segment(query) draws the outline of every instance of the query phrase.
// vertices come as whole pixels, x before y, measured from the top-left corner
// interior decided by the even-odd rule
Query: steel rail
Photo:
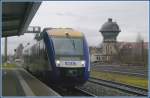
[[[138,87],[125,84],[111,81],[102,79],[98,79],[96,78],[90,77],[88,81],[96,84],[108,87],[115,88],[113,89],[118,89],[124,91],[128,93],[134,94],[140,96],[147,96],[148,94],[148,90],[143,88]]]
[[[97,96],[86,91],[81,89],[78,87],[72,87],[68,88],[64,87],[59,87],[61,86],[58,87],[54,86],[56,87],[51,87],[62,96]]]

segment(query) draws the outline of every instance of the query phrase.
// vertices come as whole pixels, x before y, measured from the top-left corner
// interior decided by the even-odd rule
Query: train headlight
[[[84,67],[85,65],[85,61],[81,61],[81,63]]]
[[[56,64],[60,64],[60,61],[58,60],[56,60]]]
[[[60,66],[60,61],[58,60],[56,60],[56,66]]]

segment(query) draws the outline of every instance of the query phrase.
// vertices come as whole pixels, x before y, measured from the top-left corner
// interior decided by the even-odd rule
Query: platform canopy
[[[22,35],[27,29],[34,16],[38,9],[41,3],[42,2],[3,2],[2,5],[2,37],[15,36]]]

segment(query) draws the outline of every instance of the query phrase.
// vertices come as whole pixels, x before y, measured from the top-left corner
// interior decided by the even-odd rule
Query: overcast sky
[[[103,38],[99,30],[103,24],[107,21],[108,18],[112,18],[120,27],[121,31],[117,38],[118,41],[132,41],[130,42],[136,41],[136,39],[139,32],[145,41],[148,41],[149,27],[148,21],[149,21],[148,1],[46,1],[48,2],[43,2],[40,7],[32,21],[30,25],[31,26],[41,26],[42,28],[47,27],[66,27],[73,28],[84,33],[87,39],[90,46],[96,46],[102,42]],[[32,42],[34,35],[32,34],[25,34],[25,35],[18,37],[9,37],[8,40],[8,54],[13,54],[15,48],[22,42],[25,46],[27,42]],[[4,53],[4,39],[2,39],[2,53]]]

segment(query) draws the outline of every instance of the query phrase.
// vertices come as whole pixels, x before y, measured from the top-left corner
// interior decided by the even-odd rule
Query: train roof
[[[82,37],[83,35],[83,33],[75,30],[71,28],[47,28],[45,29],[49,36],[59,36],[63,37],[64,35],[64,37],[68,35],[72,37]]]

